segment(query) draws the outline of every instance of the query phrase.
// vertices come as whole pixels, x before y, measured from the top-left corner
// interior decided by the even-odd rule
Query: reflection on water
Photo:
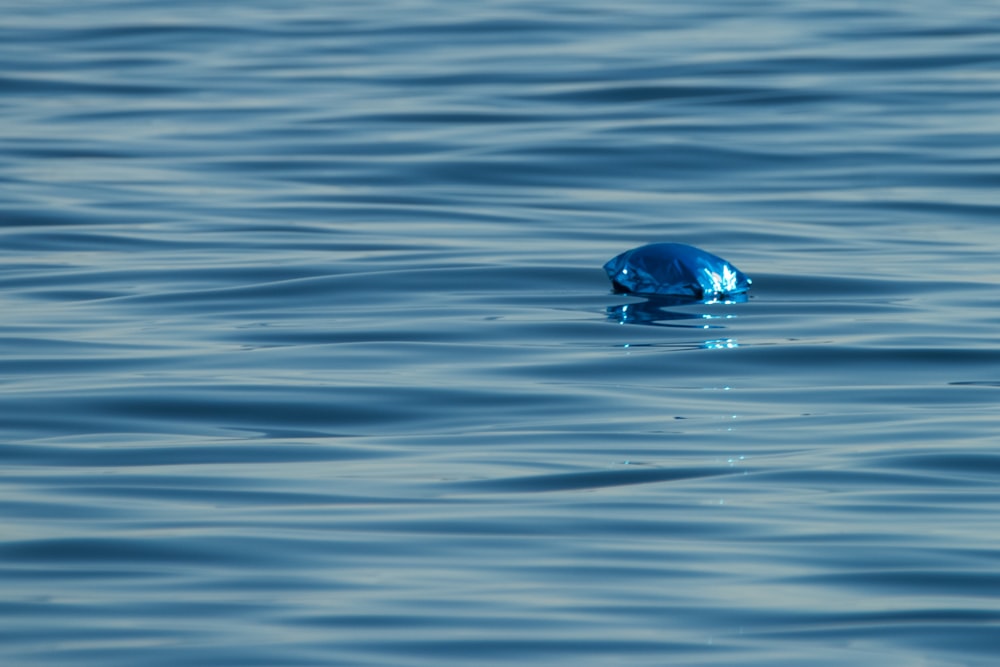
[[[648,297],[638,302],[609,306],[606,310],[607,318],[620,324],[634,324],[656,326],[712,329],[723,328],[719,320],[735,319],[736,314],[715,314],[708,312],[694,312],[680,308],[696,305],[705,306],[717,303],[731,304],[747,301],[744,294],[742,299],[723,302],[700,303],[695,301],[669,297]],[[702,320],[699,324],[689,323],[675,323],[680,320]]]
[[[702,344],[705,349],[733,349],[739,347],[738,340],[731,338],[723,338],[719,339],[707,340]]]
[[[606,310],[606,315],[609,320],[622,324],[635,324],[649,326],[715,330],[726,328],[720,321],[735,319],[736,315],[731,313],[717,314],[706,312],[692,312],[680,308],[692,305],[691,301],[667,297],[650,297],[639,302],[609,306]],[[706,349],[733,349],[739,347],[738,340],[730,337],[715,337],[703,341],[697,346]],[[628,344],[624,347],[642,347],[642,345]],[[704,306],[710,304],[698,304]]]
[[[606,311],[608,319],[623,324],[639,324],[644,325],[695,328],[694,324],[665,323],[669,321],[682,320],[692,320],[705,318],[703,314],[685,312],[668,309],[668,305],[651,299],[642,302],[622,304],[608,307]]]

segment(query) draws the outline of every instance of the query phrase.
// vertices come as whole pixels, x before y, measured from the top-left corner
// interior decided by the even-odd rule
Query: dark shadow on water
[[[748,301],[746,295],[740,295],[731,300],[706,302],[675,297],[644,297],[643,301],[616,305],[607,307],[606,314],[609,320],[622,324],[632,324],[652,326],[690,328],[724,328],[719,324],[714,324],[709,321],[722,318],[705,312],[693,312],[688,309],[681,310],[680,308],[701,305],[705,306],[718,303],[740,303]],[[689,320],[700,320],[697,325]]]

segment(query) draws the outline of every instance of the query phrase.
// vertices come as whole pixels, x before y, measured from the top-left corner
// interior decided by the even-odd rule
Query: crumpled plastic
[[[607,262],[604,268],[616,292],[651,297],[667,297],[683,301],[707,303],[746,301],[752,280],[726,260],[693,246],[679,243],[655,243],[636,248],[620,254]]]

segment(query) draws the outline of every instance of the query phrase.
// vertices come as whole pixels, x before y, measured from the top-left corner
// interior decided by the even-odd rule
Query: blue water
[[[1000,651],[1000,257],[1000,12],[994,3],[860,2],[615,2],[177,2],[4,2],[0,24],[0,549],[0,663],[14,667],[335,666],[993,666]],[[749,303],[663,307],[613,293],[601,265],[623,250],[657,240],[692,244],[728,259],[754,279]]]

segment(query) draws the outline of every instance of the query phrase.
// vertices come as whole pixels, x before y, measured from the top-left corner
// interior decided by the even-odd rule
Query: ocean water
[[[0,663],[15,667],[334,666],[993,666],[1000,647],[1000,8],[988,2],[658,2],[389,1],[195,2],[0,2],[0,620]],[[749,303],[667,307],[612,293],[601,264],[626,249],[658,240],[693,244],[728,259],[754,279]]]

